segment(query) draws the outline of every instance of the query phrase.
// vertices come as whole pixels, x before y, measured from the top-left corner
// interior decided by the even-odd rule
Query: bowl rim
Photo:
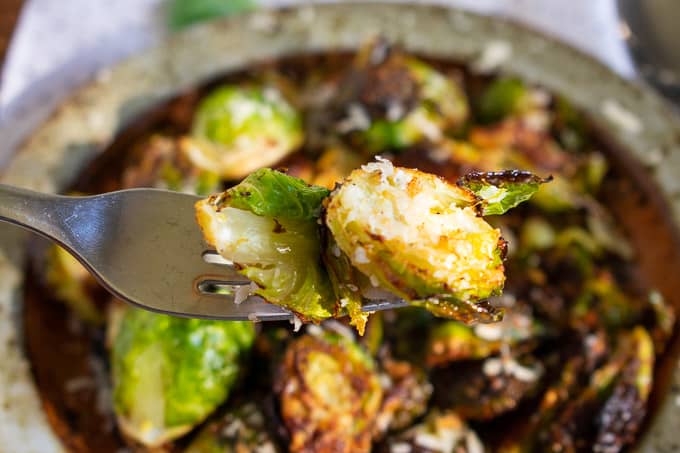
[[[485,56],[496,71],[537,83],[552,92],[563,94],[611,135],[616,144],[636,159],[661,189],[664,198],[670,207],[675,225],[680,225],[680,178],[675,178],[674,169],[680,169],[680,118],[656,93],[621,77],[593,57],[543,33],[516,22],[441,5],[351,1],[343,3],[297,5],[259,11],[194,26],[167,39],[159,45],[100,72],[94,80],[73,92],[19,148],[0,176],[0,182],[52,193],[64,188],[83,165],[107,146],[120,130],[149,108],[213,77],[258,61],[296,53],[353,48],[378,31],[413,52],[465,62],[483,63]],[[0,419],[0,442],[10,451],[64,451],[59,440],[50,427],[29,370],[30,365],[21,342],[21,291],[25,233],[3,224],[0,236],[0,333],[0,350],[7,358],[0,375]],[[637,448],[641,451],[671,451],[680,416],[674,402],[680,391],[667,396]],[[674,383],[680,383],[680,371],[676,368]]]

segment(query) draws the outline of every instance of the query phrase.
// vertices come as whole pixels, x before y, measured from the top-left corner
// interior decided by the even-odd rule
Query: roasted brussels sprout
[[[121,429],[129,437],[147,446],[157,446],[182,435],[201,422],[227,398],[239,371],[239,358],[249,350],[255,334],[253,324],[248,322],[223,322],[172,317],[129,307],[118,325],[111,353],[114,409]]]
[[[495,207],[496,200],[479,198],[473,191],[461,186],[453,186],[434,176],[414,170],[395,167],[388,161],[381,159],[353,172],[325,201],[327,225],[340,250],[348,256],[352,264],[370,279],[373,284],[384,288],[410,301],[422,301],[426,308],[438,314],[468,321],[484,319],[494,309],[484,304],[469,306],[471,302],[478,301],[500,292],[505,278],[502,261],[505,245],[498,230],[493,228],[479,216],[476,210],[477,206]],[[489,184],[486,180],[474,188],[484,195]]]
[[[278,449],[275,442],[266,430],[264,415],[254,403],[246,403],[231,410],[217,420],[208,424],[198,434],[184,451],[184,453],[235,453],[258,452],[276,453]]]
[[[208,195],[216,191],[220,184],[219,178],[213,169],[201,169],[193,165],[182,152],[180,148],[180,140],[162,135],[153,135],[133,149],[131,165],[125,171],[122,178],[122,185],[127,188],[136,187],[153,187],[202,195]]]
[[[370,452],[374,420],[380,408],[383,395],[379,377],[372,359],[353,340],[338,334],[321,331],[315,335],[307,334],[299,338],[289,346],[282,363],[277,387],[283,420],[290,433],[290,452]]]
[[[434,411],[427,416],[424,422],[413,427],[401,434],[388,438],[382,451],[388,453],[484,453],[483,445],[476,433],[470,429],[459,415],[451,411],[440,412]]]
[[[647,402],[651,389],[655,356],[653,341],[648,332],[643,327],[635,327],[628,338],[630,351],[628,360],[619,379],[605,403],[597,420],[598,431],[594,445],[594,451],[611,452],[618,452],[628,445],[632,444],[640,428],[646,412]]]
[[[490,357],[482,361],[456,363],[446,368],[436,370],[432,377],[434,388],[433,398],[438,406],[447,408],[455,411],[466,419],[488,420],[513,409],[525,398],[534,394],[539,388],[544,371],[540,362],[528,355],[516,359],[508,354],[498,357]]]
[[[480,98],[478,106],[478,111],[481,121],[489,123],[498,121],[512,114],[520,113],[531,104],[529,91],[522,81],[512,78],[501,78],[490,84]]]
[[[55,294],[56,298],[68,305],[81,319],[94,324],[100,324],[104,322],[103,306],[98,302],[105,291],[101,288],[96,280],[84,266],[66,250],[56,245],[51,245],[47,253],[46,274],[46,281]]]
[[[464,325],[455,321],[449,321],[438,324],[431,332],[426,353],[426,361],[429,366],[436,366],[462,360],[477,360],[486,358],[499,353],[503,345],[516,346],[521,343],[527,343],[544,333],[544,329],[542,325],[530,316],[515,309],[509,311],[501,322],[493,324],[480,324],[473,327]]]
[[[228,179],[239,179],[260,168],[274,164],[295,150],[303,141],[301,118],[294,108],[286,101],[280,91],[275,86],[247,86],[227,85],[217,89],[208,95],[199,105],[194,120],[191,137],[184,137],[181,143],[184,152],[194,165],[205,170],[217,172],[221,177]]]
[[[301,319],[316,322],[332,316],[335,312],[336,300],[326,271],[321,264],[321,251],[318,220],[322,200],[330,193],[326,188],[308,185],[302,180],[269,169],[261,169],[247,177],[244,181],[223,193],[197,203],[197,217],[208,243],[214,246],[220,254],[238,265],[241,273],[258,285],[255,292],[269,302],[283,306],[295,312]]]
[[[640,427],[646,411],[647,399],[650,393],[654,361],[654,348],[652,339],[643,327],[636,327],[619,335],[615,352],[598,368],[592,373],[586,385],[575,398],[567,399],[563,397],[558,404],[553,405],[552,410],[555,416],[551,424],[544,424],[544,429],[537,434],[541,451],[580,451],[591,445],[593,451],[619,452],[633,441]]]
[[[334,103],[339,111],[334,131],[349,137],[350,141],[374,154],[386,149],[401,150],[422,141],[436,142],[442,139],[446,131],[458,129],[467,118],[468,108],[464,93],[455,81],[423,62],[391,48],[382,39],[370,43],[360,51],[351,69],[341,82]]]

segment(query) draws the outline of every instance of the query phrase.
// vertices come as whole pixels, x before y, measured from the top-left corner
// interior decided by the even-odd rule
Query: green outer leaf
[[[459,179],[458,185],[471,191],[482,201],[482,215],[501,215],[525,201],[531,198],[533,194],[537,192],[541,184],[549,182],[551,178],[544,179],[525,171],[513,170],[498,172],[472,172]]]
[[[254,325],[248,322],[225,322],[195,319],[176,318],[130,307],[124,315],[112,349],[112,371],[114,390],[114,409],[119,416],[130,418],[134,413],[149,414],[160,408],[163,426],[153,426],[160,429],[198,424],[226,399],[238,373],[240,357],[250,348],[255,336]],[[153,408],[138,408],[146,402],[140,398],[140,389],[154,388],[163,401],[152,401]]]
[[[255,0],[172,0],[169,5],[167,18],[169,27],[174,31],[179,30],[195,23],[252,10],[257,6]]]
[[[249,211],[261,216],[291,220],[313,220],[320,215],[322,201],[330,194],[329,190],[323,187],[310,185],[299,178],[293,177],[272,169],[263,168],[246,177],[241,183],[225,192],[216,203],[219,207],[228,206]]]

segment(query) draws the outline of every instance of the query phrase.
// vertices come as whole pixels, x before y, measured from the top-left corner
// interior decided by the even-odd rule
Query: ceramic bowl
[[[158,47],[102,72],[93,82],[74,93],[20,148],[2,176],[1,182],[48,192],[58,192],[129,123],[155,105],[211,78],[256,62],[285,55],[336,49],[353,49],[378,32],[415,53],[473,63],[479,67],[514,75],[565,96],[588,115],[620,151],[620,159],[640,181],[641,190],[663,205],[670,224],[680,224],[680,121],[655,93],[622,79],[597,61],[553,39],[513,23],[443,7],[412,5],[346,3],[320,6],[305,6],[275,11],[260,11],[249,15],[200,25],[172,37]],[[64,449],[47,421],[22,343],[22,306],[23,268],[27,233],[3,224],[0,233],[0,438],[0,451],[54,453]],[[674,359],[668,365],[673,376],[654,403],[656,410],[637,449],[644,452],[678,451],[680,444],[680,373]],[[679,250],[674,232],[667,243],[667,257],[646,257],[654,261],[677,257]],[[674,279],[671,271],[666,279]]]

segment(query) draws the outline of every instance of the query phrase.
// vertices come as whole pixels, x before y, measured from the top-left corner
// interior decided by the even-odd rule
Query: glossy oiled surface
[[[246,20],[219,22],[197,28],[175,38],[165,46],[142,57],[130,61],[113,70],[108,78],[82,90],[33,136],[9,168],[4,181],[48,191],[60,190],[69,184],[87,160],[98,153],[123,125],[158,101],[200,81],[251,62],[286,54],[333,48],[355,48],[372,32],[381,31],[389,38],[402,43],[408,50],[444,58],[468,61],[477,57],[489,44],[501,47],[506,58],[500,62],[499,70],[515,74],[565,95],[592,117],[622,149],[644,162],[645,170],[628,157],[621,160],[625,172],[635,174],[633,186],[627,186],[631,197],[619,197],[620,187],[611,188],[619,205],[614,207],[636,246],[643,251],[641,267],[653,286],[657,286],[678,307],[677,293],[678,247],[671,218],[677,219],[680,212],[680,182],[675,176],[680,169],[680,129],[676,120],[655,96],[619,79],[605,68],[572,50],[511,24],[440,8],[379,5],[337,5],[315,8],[304,13],[294,10],[278,14],[260,13]],[[57,443],[44,422],[26,369],[21,364],[23,353],[17,346],[16,316],[21,285],[16,266],[22,261],[18,240],[3,231],[2,244],[6,256],[12,256],[11,265],[6,259],[0,262],[1,305],[0,327],[11,336],[0,344],[0,350],[7,359],[0,373],[0,381],[23,386],[27,390],[0,411],[11,427],[1,433],[3,445],[28,446],[24,451],[58,451]],[[643,451],[672,451],[678,418],[673,397],[665,398],[664,415],[653,419],[648,443],[639,448]],[[612,104],[614,110],[628,112],[628,121],[612,120]],[[8,386],[0,386],[0,396],[9,399]],[[662,187],[662,194],[657,193],[649,181],[654,181]],[[674,367],[674,357],[665,362],[666,369]],[[664,203],[670,203],[672,218],[664,207]]]

